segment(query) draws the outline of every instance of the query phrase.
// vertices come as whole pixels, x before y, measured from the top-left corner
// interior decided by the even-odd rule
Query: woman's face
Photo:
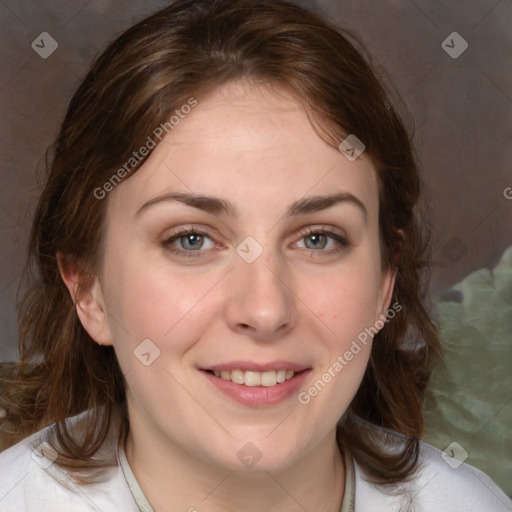
[[[200,101],[159,144],[147,162],[133,175],[108,194],[103,268],[92,293],[107,314],[81,318],[96,341],[113,345],[126,380],[131,427],[159,442],[235,470],[257,464],[258,469],[283,469],[333,436],[336,424],[358,390],[369,356],[372,338],[360,334],[374,325],[388,306],[393,279],[389,272],[381,272],[378,236],[378,189],[375,169],[364,153],[353,162],[318,136],[300,105],[289,96],[261,86],[230,84]]]

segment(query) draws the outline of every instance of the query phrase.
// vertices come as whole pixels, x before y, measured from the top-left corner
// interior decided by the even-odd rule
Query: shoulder
[[[100,482],[85,486],[79,485],[72,480],[67,472],[55,464],[56,453],[47,441],[54,426],[53,424],[0,453],[0,512],[45,512],[49,510],[57,512],[83,512],[87,511],[116,512],[129,512],[137,510],[121,470],[118,466],[108,471],[106,477]],[[80,415],[70,420],[76,420]]]
[[[498,486],[486,475],[476,468],[447,457],[438,449],[425,443],[421,443],[417,471],[410,481],[390,487],[375,486],[366,481],[361,468],[356,463],[356,512],[368,512],[372,510],[400,512],[450,512],[512,512],[512,502]]]
[[[420,484],[425,488],[419,493],[426,505],[439,502],[443,504],[450,505],[461,511],[512,511],[512,502],[498,486],[493,482],[491,478],[479,470],[465,463],[461,463],[454,458],[448,457],[438,449],[425,443],[421,443],[419,478]]]

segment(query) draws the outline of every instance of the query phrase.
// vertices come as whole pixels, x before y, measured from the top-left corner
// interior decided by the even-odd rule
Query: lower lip
[[[290,379],[276,385],[267,387],[263,386],[249,386],[237,384],[232,382],[215,376],[203,370],[201,371],[216,388],[243,405],[254,407],[263,407],[277,404],[296,394],[311,370],[307,369],[295,375]]]

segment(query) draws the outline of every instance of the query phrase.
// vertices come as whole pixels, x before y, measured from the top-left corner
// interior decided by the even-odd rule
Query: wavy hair
[[[338,426],[338,442],[348,447],[371,481],[387,485],[408,478],[416,468],[423,427],[422,403],[433,365],[440,352],[438,334],[426,307],[428,229],[419,209],[421,183],[409,133],[372,67],[364,47],[350,34],[309,11],[283,0],[179,0],[122,33],[97,59],[72,98],[57,138],[49,153],[47,181],[38,204],[31,232],[27,273],[33,272],[32,282],[18,306],[20,346],[20,361],[3,372],[4,438],[9,445],[50,424],[56,423],[54,447],[60,455],[55,463],[71,471],[77,480],[87,483],[92,475],[115,462],[94,458],[107,435],[113,421],[120,421],[118,442],[123,440],[129,428],[123,375],[112,347],[98,347],[82,326],[59,272],[56,253],[64,254],[67,263],[81,270],[84,281],[101,268],[103,232],[107,199],[99,201],[93,192],[104,185],[170,114],[193,97],[199,99],[224,84],[239,79],[287,89],[304,107],[320,136],[336,148],[348,134],[355,134],[365,145],[377,171],[379,190],[379,233],[383,267],[398,271],[392,300],[403,308],[375,337],[369,363],[360,388]],[[389,451],[367,425],[376,425],[404,435],[400,449]],[[78,439],[64,419],[91,409],[84,435]],[[132,168],[130,176],[145,162],[151,151]]]

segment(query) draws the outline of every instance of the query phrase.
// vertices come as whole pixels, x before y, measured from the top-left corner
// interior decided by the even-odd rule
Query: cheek
[[[119,351],[133,350],[142,340],[149,338],[163,351],[168,351],[170,346],[175,353],[185,350],[212,313],[209,297],[223,277],[219,272],[198,274],[182,269],[173,268],[161,262],[152,264],[139,258],[131,258],[129,255],[116,261],[123,261],[122,265],[112,265],[108,278],[110,285],[107,302],[110,315],[110,322],[113,332],[114,344]]]
[[[379,284],[380,274],[376,264],[367,264],[363,261],[349,263],[321,276],[315,276],[314,282],[304,284],[305,288],[311,290],[305,301],[310,309],[331,334],[328,338],[333,348],[343,349],[347,342],[355,338],[365,329],[374,325],[379,304]]]
[[[308,315],[310,325],[323,346],[323,350],[318,351],[319,363],[313,379],[309,387],[302,390],[298,398],[300,403],[308,407],[313,416],[321,417],[328,423],[336,422],[347,408],[358,390],[367,366],[372,344],[372,328],[375,324],[375,313],[378,301],[378,287],[375,283],[378,278],[378,272],[370,265],[363,265],[358,262],[321,277],[317,275],[315,280],[317,284],[307,298],[308,309],[314,314]]]
[[[219,280],[212,276],[194,277],[176,273],[162,267],[144,268],[138,267],[136,272],[131,268],[118,269],[114,278],[115,288],[111,289],[112,305],[111,326],[115,351],[121,368],[127,382],[127,391],[137,401],[139,408],[150,411],[150,417],[157,416],[158,402],[151,397],[159,396],[161,389],[166,389],[166,401],[173,407],[178,408],[180,402],[183,398],[183,390],[180,385],[187,377],[182,368],[182,362],[188,351],[194,346],[211,324],[215,316],[210,298],[210,294]]]

